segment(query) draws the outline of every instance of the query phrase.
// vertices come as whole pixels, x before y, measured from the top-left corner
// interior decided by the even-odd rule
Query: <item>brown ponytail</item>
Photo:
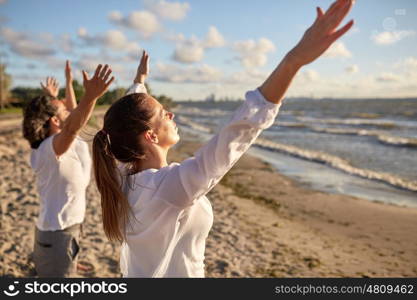
[[[93,142],[93,167],[97,186],[101,195],[101,202],[103,223],[105,233],[110,240],[116,240],[121,241],[125,240],[125,236],[122,230],[124,226],[123,224],[127,224],[129,220],[130,208],[128,201],[121,189],[121,176],[117,173],[118,171],[115,160],[109,152],[109,147],[107,139],[107,134],[100,130],[95,136]]]
[[[154,115],[147,104],[147,100],[150,96],[142,93],[138,93],[125,96],[114,103],[105,114],[104,119],[103,129],[96,134],[93,141],[93,165],[95,178],[98,189],[101,195],[101,202],[103,222],[103,226],[106,236],[111,240],[117,240],[121,242],[126,240],[126,226],[130,223],[131,217],[131,208],[126,195],[122,191],[123,184],[129,180],[129,176],[139,171],[138,166],[141,160],[145,159],[144,149],[140,143],[139,134],[150,129],[149,120]],[[125,168],[129,172],[126,174],[122,174],[117,166],[117,161],[124,163]]]

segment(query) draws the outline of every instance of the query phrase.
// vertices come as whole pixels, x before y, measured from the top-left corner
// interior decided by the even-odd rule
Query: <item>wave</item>
[[[180,106],[173,109],[173,112],[177,112],[182,114],[180,115],[198,116],[209,117],[207,116],[214,117],[221,117],[229,115],[232,112],[218,109],[201,109],[193,107]]]
[[[258,146],[270,150],[282,152],[301,158],[312,161],[322,163],[345,172],[349,174],[358,176],[363,178],[380,181],[396,187],[412,191],[417,192],[417,181],[410,181],[388,173],[378,172],[367,169],[363,169],[352,166],[349,162],[339,157],[318,151],[308,150],[303,149],[293,146],[279,143],[264,139],[259,138],[254,144]]]
[[[213,131],[209,128],[201,125],[200,124],[193,121],[188,118],[182,116],[178,116],[175,121],[179,124],[190,127],[190,128],[207,133],[211,133]]]
[[[325,128],[313,126],[310,126],[304,123],[282,122],[277,122],[276,125],[284,127],[297,128],[305,128],[311,131],[320,133],[339,134],[347,135],[368,136],[377,138],[380,143],[393,146],[407,147],[412,148],[417,148],[417,138],[399,137],[385,134],[379,131],[375,130],[371,130],[348,128]]]
[[[417,192],[417,181],[413,181],[401,178],[392,174],[381,172],[377,172],[372,170],[359,168],[351,165],[348,161],[336,156],[328,154],[323,152],[303,149],[295,146],[278,143],[264,138],[259,138],[255,141],[254,145],[270,151],[276,151],[291,155],[299,158],[315,162],[321,163],[349,174],[372,180],[383,182],[392,186],[410,191]],[[190,119],[182,118],[182,125],[207,133],[212,131],[210,129],[200,125],[193,122],[189,123]]]
[[[330,124],[337,125],[346,125],[367,126],[371,126],[380,127],[386,129],[401,127],[416,127],[417,125],[409,125],[410,122],[392,121],[383,120],[355,119],[340,119],[334,118],[324,119],[320,119],[309,117],[296,117],[297,121],[312,123]]]

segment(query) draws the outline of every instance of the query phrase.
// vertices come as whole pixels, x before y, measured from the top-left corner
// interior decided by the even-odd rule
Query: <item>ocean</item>
[[[305,184],[324,191],[351,195],[372,200],[413,207],[417,207],[417,99],[285,99],[274,125],[262,133],[253,147],[252,153],[271,163],[281,172]],[[204,138],[208,138],[214,133],[227,121],[240,102],[182,102],[175,109],[177,123],[185,130],[190,130]]]

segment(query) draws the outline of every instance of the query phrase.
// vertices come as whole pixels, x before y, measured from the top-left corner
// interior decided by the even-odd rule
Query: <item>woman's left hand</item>
[[[289,58],[300,67],[310,63],[322,55],[333,43],[350,29],[354,23],[353,19],[337,31],[336,29],[349,12],[356,0],[336,0],[325,13],[324,13],[320,7],[317,7],[317,16],[315,21],[311,27],[307,30],[301,40],[289,53]]]
[[[136,76],[134,80],[134,83],[140,83],[144,84],[145,82],[145,80],[149,73],[149,56],[148,54],[144,49],[140,63],[137,70]]]

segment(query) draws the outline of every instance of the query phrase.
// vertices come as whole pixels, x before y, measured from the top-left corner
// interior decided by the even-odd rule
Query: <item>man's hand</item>
[[[71,83],[73,81],[73,77],[71,67],[70,62],[68,59],[66,62],[65,71],[65,75],[66,81],[67,83]]]
[[[102,69],[102,65],[98,65],[93,76],[90,80],[86,71],[82,71],[83,77],[83,84],[85,89],[85,93],[84,98],[88,101],[94,101],[105,93],[111,84],[115,80],[114,76],[109,79],[110,75],[111,75],[112,71],[107,64]]]
[[[148,76],[149,72],[149,57],[148,53],[144,50],[137,71],[134,81],[134,83],[140,83],[144,84],[147,76]]]
[[[98,65],[93,76],[90,80],[88,74],[84,71],[82,71],[84,82],[85,93],[78,106],[72,111],[64,122],[61,132],[54,137],[53,144],[54,150],[56,155],[59,156],[66,152],[69,148],[79,132],[89,119],[96,103],[95,101],[104,94],[114,80],[114,77],[109,78],[112,72],[107,64],[103,69],[102,65]]]
[[[333,43],[350,29],[354,23],[353,19],[337,31],[336,29],[349,12],[356,0],[336,0],[325,13],[324,13],[320,7],[317,7],[317,16],[315,21],[311,27],[307,30],[301,40],[296,46],[288,55],[288,58],[295,64],[300,67],[312,62],[324,53]]]
[[[47,77],[46,81],[46,85],[44,85],[41,81],[40,84],[45,93],[49,96],[54,97],[52,98],[57,98],[59,91],[59,84],[55,78],[51,77]]]

